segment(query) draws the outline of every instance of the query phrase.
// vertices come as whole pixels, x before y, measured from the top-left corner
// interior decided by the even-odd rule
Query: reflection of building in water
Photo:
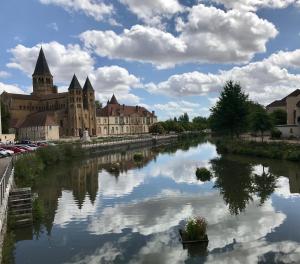
[[[71,191],[78,208],[81,209],[84,203],[85,199],[89,199],[93,205],[97,196],[99,186],[98,183],[98,172],[104,169],[111,173],[113,175],[118,176],[121,172],[125,172],[129,170],[144,166],[158,155],[150,149],[140,149],[142,150],[128,151],[125,153],[114,153],[88,159],[77,163],[61,164],[51,170],[47,170],[44,174],[37,178],[33,191],[37,193],[39,198],[43,205],[45,213],[45,216],[43,222],[49,235],[50,236],[55,216],[58,207],[59,199],[62,195],[62,191]],[[138,163],[134,162],[133,157],[136,152],[142,153],[144,158],[143,161]],[[31,234],[32,228],[27,229],[26,238]],[[41,226],[38,226],[34,229],[39,233]],[[116,166],[113,164],[119,164]]]
[[[130,151],[118,153],[108,154],[109,155],[100,156],[96,158],[98,166],[98,170],[104,169],[115,176],[118,177],[120,173],[125,172],[129,171],[127,170],[143,167],[156,157],[157,154],[149,148],[144,148],[146,149],[141,149],[137,151]],[[140,162],[135,162],[133,157],[136,152],[143,154],[143,160]]]
[[[299,172],[295,172],[295,174],[294,174],[289,177],[290,191],[292,193],[300,193],[300,174]]]
[[[81,209],[83,203],[87,193],[92,203],[94,203],[97,194],[98,188],[98,173],[97,164],[95,160],[87,160],[87,161],[83,163],[80,167],[76,167],[72,169],[72,187],[73,195],[75,199],[78,203],[79,208]]]

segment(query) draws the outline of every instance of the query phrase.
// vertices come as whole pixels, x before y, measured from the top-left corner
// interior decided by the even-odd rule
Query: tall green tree
[[[272,129],[273,127],[273,125],[271,117],[270,117],[265,109],[261,109],[251,113],[250,118],[250,126],[253,132],[260,132],[262,140],[263,142],[264,138],[264,133],[267,131]]]
[[[184,123],[188,123],[189,121],[189,117],[187,113],[182,114],[184,115],[179,116],[178,121]]]
[[[248,96],[243,92],[241,87],[239,83],[238,83],[231,80],[226,82],[224,86],[218,101],[216,105],[211,109],[210,124],[213,131],[224,134],[229,134],[232,138],[234,135],[238,136],[247,129],[248,102]]]
[[[273,111],[270,115],[273,121],[274,125],[283,125],[287,124],[287,112],[283,110],[278,109],[278,110]]]

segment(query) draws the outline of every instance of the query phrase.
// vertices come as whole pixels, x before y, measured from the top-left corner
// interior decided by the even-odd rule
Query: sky
[[[32,75],[40,47],[42,46],[55,82],[61,92],[67,90],[74,72],[82,84],[88,75],[96,92],[96,98],[104,104],[114,93],[120,103],[143,106],[155,111],[161,121],[187,112],[190,117],[209,115],[209,109],[214,105],[225,82],[230,79],[239,82],[251,99],[265,105],[277,99],[281,99],[300,86],[300,0],[110,0],[1,0],[0,5],[0,92],[32,93]]]

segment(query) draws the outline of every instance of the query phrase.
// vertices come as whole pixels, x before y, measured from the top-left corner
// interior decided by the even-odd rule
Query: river
[[[256,263],[300,263],[300,164],[281,161],[256,159],[239,156],[218,155],[215,146],[207,141],[191,145],[187,144],[169,147],[151,148],[142,149],[144,160],[138,163],[133,161],[133,155],[136,151],[93,157],[70,164],[62,164],[50,169],[38,178],[32,189],[38,196],[44,208],[44,218],[42,222],[31,227],[16,230],[16,240],[13,256],[13,262],[19,264],[47,264],[66,263],[70,264],[123,263]],[[184,248],[179,240],[178,230],[189,216],[201,216],[206,218],[208,225],[207,231],[209,242],[207,248]],[[210,181],[204,182],[197,180],[195,173],[196,167],[206,167],[212,171],[213,177]]]

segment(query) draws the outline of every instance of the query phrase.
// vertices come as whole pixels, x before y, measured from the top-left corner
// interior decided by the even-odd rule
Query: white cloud
[[[266,50],[265,46],[268,40],[275,37],[278,33],[274,25],[267,21],[260,18],[255,13],[243,13],[237,10],[224,11],[211,6],[210,7],[200,4],[191,8],[186,22],[179,19],[177,23],[177,29],[180,35],[176,36],[162,30],[148,26],[136,25],[129,29],[125,29],[120,35],[112,31],[100,31],[92,30],[83,32],[80,36],[86,47],[93,51],[100,56],[151,63],[161,68],[170,67],[180,63],[192,62],[201,63],[205,62],[212,63],[234,63],[247,62],[253,57],[255,53],[262,52]]]
[[[169,18],[175,14],[184,10],[183,6],[181,6],[178,0],[167,0],[169,1],[161,0],[148,0],[144,1],[136,0],[120,0],[120,2],[127,6],[129,10],[133,13],[140,19],[148,24],[156,25],[160,25],[162,18]]]
[[[127,103],[134,104],[138,104],[140,100],[139,97],[135,96],[134,94],[130,94],[131,87],[132,88],[140,87],[141,85],[139,78],[131,74],[125,69],[121,67],[117,66],[111,66],[107,67],[103,67],[95,69],[92,74],[89,75],[94,88],[97,93],[98,97],[101,101],[105,101],[111,97],[114,92],[116,95],[118,100],[123,101]]]
[[[196,116],[207,116],[209,113],[209,109],[205,107],[201,107],[201,105],[196,103],[189,102],[189,101],[182,100],[180,101],[171,101],[165,104],[156,104],[154,105],[154,109],[159,111],[159,115],[161,119],[165,119],[177,117],[183,114],[184,113],[188,113],[189,117],[192,118]]]
[[[46,5],[52,4],[58,6],[59,6],[70,12],[76,11],[77,12],[79,11],[84,13],[86,15],[92,17],[96,20],[98,21],[103,20],[106,16],[110,16],[113,13],[114,9],[112,5],[110,4],[105,4],[104,1],[100,0],[101,1],[93,0],[41,0],[39,1],[43,4],[48,4]]]
[[[7,84],[0,82],[0,94],[1,94],[5,91],[9,93],[15,93],[24,94],[24,91],[16,85]]]
[[[29,78],[31,78],[38,56],[41,45],[42,46],[51,72],[54,77],[54,80],[59,83],[69,83],[74,73],[82,80],[86,77],[87,74],[93,71],[94,66],[94,61],[88,52],[82,50],[79,45],[66,45],[66,46],[54,41],[49,43],[38,44],[33,47],[26,47],[22,45],[18,45],[10,51],[13,56],[10,63],[7,64],[8,67],[18,69],[26,73]]]
[[[223,4],[226,8],[231,9],[236,9],[244,11],[255,11],[260,8],[285,8],[290,5],[293,4],[299,4],[300,2],[299,0],[237,0],[212,0],[212,2]]]
[[[157,84],[150,83],[144,86],[149,91],[155,93],[161,93],[177,97],[197,95],[208,95],[220,91],[225,82],[230,79],[240,82],[242,86],[250,96],[250,98],[264,104],[269,103],[276,99],[280,99],[299,87],[300,78],[300,74],[290,73],[288,70],[289,68],[300,69],[300,50],[294,50],[296,51],[286,52],[281,51],[264,60],[250,63],[247,65],[240,67],[235,67],[226,71],[221,71],[216,74],[206,74],[196,71],[172,76],[167,80]]]
[[[55,30],[53,31],[58,31],[59,30],[58,26],[56,22],[53,22],[47,25],[48,27],[49,28]]]
[[[115,93],[118,98],[125,103],[131,103],[136,104],[141,100],[137,96],[131,93],[131,88],[133,88],[141,86],[139,78],[131,74],[125,69],[118,66],[114,66],[95,68],[95,61],[88,52],[84,50],[78,45],[67,45],[65,46],[57,42],[50,42],[42,45],[50,70],[54,78],[54,82],[61,85],[60,91],[65,91],[69,84],[73,76],[74,72],[83,86],[87,75],[89,76],[95,90],[97,98],[104,102]],[[18,45],[10,51],[13,56],[10,63],[7,64],[8,67],[18,69],[25,73],[30,79],[33,72],[41,45],[39,44],[33,47],[26,47],[22,45]]]
[[[0,78],[6,78],[10,76],[10,73],[5,71],[0,71]]]

